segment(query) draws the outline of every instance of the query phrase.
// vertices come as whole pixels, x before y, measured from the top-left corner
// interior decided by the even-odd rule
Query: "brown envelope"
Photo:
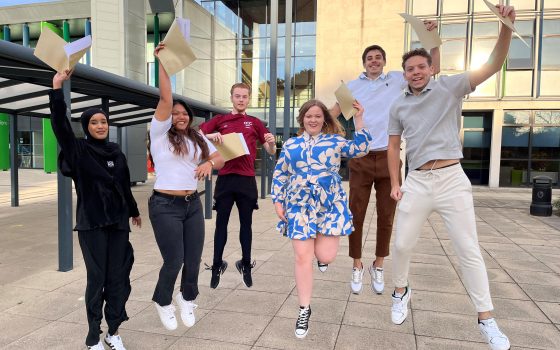
[[[221,155],[225,162],[230,160],[250,153],[245,140],[241,133],[230,133],[228,134],[222,135],[223,141],[222,145],[216,142],[212,142]]]
[[[34,52],[34,55],[40,59],[45,63],[58,72],[63,72],[64,70],[71,69],[75,66],[91,46],[91,36],[87,36],[71,43],[67,43],[58,35],[48,28],[43,28]]]
[[[490,11],[494,13],[502,23],[512,30],[515,35],[529,48],[530,48],[530,46],[518,33],[516,29],[510,19],[506,17],[504,17],[500,15],[498,10],[495,6],[495,5],[486,0],[484,0],[485,3],[490,10]]]
[[[355,99],[346,84],[342,80],[340,85],[334,93],[340,107],[342,113],[345,119],[348,120],[352,118],[358,111],[357,109],[353,107],[353,103]]]
[[[186,20],[180,18],[176,18],[169,30],[163,41],[165,45],[165,49],[160,51],[159,55],[159,59],[169,76],[174,75],[185,68],[197,59],[196,58],[183,33],[178,22]]]
[[[435,47],[439,47],[442,43],[441,39],[438,34],[437,30],[428,31],[425,26],[423,21],[411,15],[403,13],[398,14],[405,19],[411,25],[413,29],[416,33],[424,49],[429,50]]]

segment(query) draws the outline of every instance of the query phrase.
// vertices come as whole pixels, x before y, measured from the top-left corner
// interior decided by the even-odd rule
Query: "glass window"
[[[526,176],[528,168],[528,160],[502,160],[500,163],[500,174],[499,185],[503,187],[504,186],[520,186],[527,182]]]
[[[465,69],[465,63],[466,23],[453,23],[451,24],[443,24],[441,28],[441,36],[443,42],[441,48],[441,70],[448,70],[461,71]]]
[[[479,68],[487,62],[494,47],[496,42],[496,38],[487,39],[483,38],[475,37],[473,39],[470,65],[470,69],[475,70]]]
[[[558,83],[560,80],[560,71],[542,71],[540,77],[540,96],[560,96],[560,84]]]
[[[532,158],[537,159],[560,159],[560,127],[533,127],[532,148]]]
[[[560,0],[544,0],[544,5],[543,5],[545,9],[558,8],[560,8]]]
[[[497,77],[496,73],[489,78],[481,84],[476,87],[475,91],[474,91],[469,95],[472,97],[495,97],[496,95],[496,91]]]
[[[316,23],[314,22],[297,22],[295,25],[295,35],[316,35]]]
[[[528,111],[505,111],[504,116],[503,124],[510,125],[528,125],[530,122],[530,112]]]
[[[219,60],[222,59],[235,59],[237,56],[237,40],[216,40],[214,44],[215,59]]]
[[[441,0],[442,2],[442,10],[443,14],[448,14],[467,13],[468,11],[468,1],[446,0]]]
[[[532,70],[528,71],[507,71],[505,77],[505,96],[532,96],[533,71]]]
[[[436,15],[437,13],[437,0],[413,0],[413,13],[415,16],[422,15]]]
[[[501,157],[505,159],[518,159],[527,158],[529,154],[528,150],[529,142],[529,135],[530,129],[528,126],[518,127],[504,126],[502,129],[502,138]]]
[[[560,60],[558,59],[560,56],[560,19],[555,19],[553,20],[544,20],[542,32],[543,32],[543,37],[541,59],[542,69],[560,69]]]
[[[512,37],[509,52],[507,58],[507,69],[533,69],[533,41],[534,23],[533,19],[528,21],[516,21],[515,26],[519,33],[527,43],[529,47],[522,42],[518,37]]]
[[[315,45],[316,36],[294,36],[295,45],[295,49],[292,55],[299,56],[315,56],[315,51],[316,43]]]
[[[535,114],[535,120],[534,124],[537,125],[560,125],[560,111],[536,111]]]
[[[508,4],[511,5],[515,6],[516,11],[517,10],[535,10],[536,2],[535,0],[508,0]],[[517,21],[515,26],[517,30]]]

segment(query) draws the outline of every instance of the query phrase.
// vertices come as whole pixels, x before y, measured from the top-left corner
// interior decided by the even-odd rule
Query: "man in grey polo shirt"
[[[376,199],[377,225],[375,258],[369,268],[371,276],[371,288],[374,293],[381,294],[384,289],[384,272],[383,268],[384,258],[388,256],[396,203],[390,196],[391,186],[387,162],[389,110],[394,100],[399,97],[406,82],[401,71],[383,72],[386,62],[386,54],[383,48],[378,45],[372,45],[364,49],[362,56],[362,61],[365,71],[356,79],[349,82],[348,86],[354,96],[364,107],[364,122],[373,139],[370,145],[370,152],[365,157],[349,160],[350,179],[349,206],[353,216],[354,231],[349,237],[349,255],[353,260],[352,276],[350,285],[353,293],[357,294],[361,293],[364,270],[362,262],[362,237],[364,221],[373,185],[375,187]],[[439,48],[435,47],[430,51],[434,59],[434,74],[439,73]],[[425,21],[425,25],[428,30],[436,30],[438,24],[434,21]],[[340,108],[337,103],[331,110],[331,115],[336,116],[340,115]]]
[[[396,287],[392,297],[392,322],[401,325],[408,315],[407,305],[413,292],[408,286],[408,276],[410,259],[424,223],[433,211],[439,213],[446,226],[456,254],[459,259],[463,280],[470,297],[478,313],[479,329],[492,349],[510,349],[509,339],[500,330],[490,312],[493,308],[486,269],[478,243],[471,185],[459,162],[462,157],[462,147],[459,137],[462,99],[479,85],[500,70],[508,52],[512,33],[508,27],[502,26],[497,43],[487,62],[480,69],[451,76],[442,76],[436,81],[431,78],[433,71],[430,55],[423,49],[414,50],[403,55],[403,68],[408,87],[393,105],[390,112],[388,161],[392,187],[390,196],[398,202],[397,228],[393,249],[393,279]],[[410,171],[402,187],[399,183],[399,161],[401,136],[406,139],[407,157]],[[514,21],[515,12],[512,6],[496,5],[502,15]]]

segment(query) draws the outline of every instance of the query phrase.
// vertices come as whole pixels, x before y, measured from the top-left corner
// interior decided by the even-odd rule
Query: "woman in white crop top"
[[[223,168],[224,161],[215,148],[206,138],[191,127],[193,116],[192,110],[182,101],[173,101],[169,76],[160,63],[159,68],[159,77],[160,99],[151,123],[150,134],[150,151],[156,171],[156,180],[153,193],[149,200],[149,216],[154,232],[156,240],[164,261],[152,299],[165,328],[172,330],[177,328],[173,298],[174,284],[182,267],[180,292],[175,295],[175,301],[179,307],[183,323],[189,328],[195,324],[194,310],[197,306],[194,301],[198,294],[198,277],[204,241],[204,221],[202,205],[197,192],[197,181],[211,174],[212,170]],[[166,48],[160,43],[153,54],[157,57],[160,51]]]

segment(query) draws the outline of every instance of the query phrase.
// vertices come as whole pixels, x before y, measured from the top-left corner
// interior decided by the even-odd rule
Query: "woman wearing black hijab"
[[[53,76],[53,90],[49,91],[52,127],[61,149],[58,161],[61,172],[73,179],[77,196],[76,223],[74,230],[77,231],[87,273],[87,282],[85,298],[89,330],[86,340],[87,349],[100,350],[104,348],[100,340],[103,303],[105,302],[105,316],[109,329],[104,341],[114,350],[125,350],[118,332],[119,325],[128,319],[125,308],[131,290],[130,281],[130,273],[134,259],[132,246],[129,241],[129,217],[134,225],[141,226],[141,220],[136,202],[130,188],[130,175],[126,160],[118,145],[108,141],[108,115],[100,108],[90,108],[83,112],[80,119],[86,138],[76,139],[66,115],[66,105],[61,87],[64,81],[69,79],[72,71],[66,71]]]

